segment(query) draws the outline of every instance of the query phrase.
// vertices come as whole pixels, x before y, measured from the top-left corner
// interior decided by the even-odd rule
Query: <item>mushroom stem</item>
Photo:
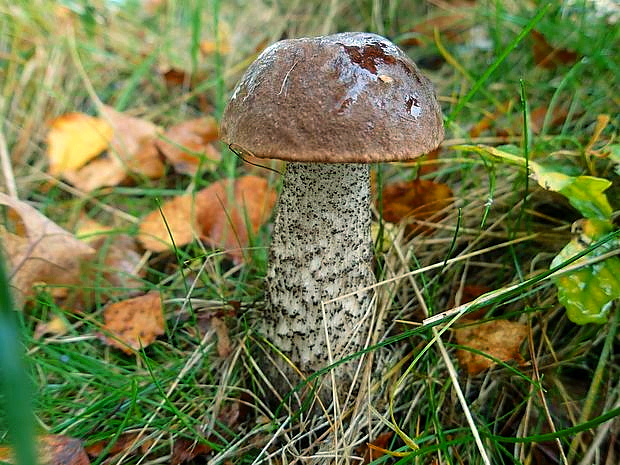
[[[267,277],[267,291],[268,307],[265,317],[260,324],[262,333],[306,376],[364,347],[371,326],[373,291],[367,288],[376,282],[372,267],[373,254],[371,233],[370,186],[369,166],[365,164],[324,164],[291,162],[287,166],[275,221]],[[345,389],[352,375],[348,364],[337,368],[335,381]],[[337,298],[358,291],[353,297]],[[337,301],[324,304],[333,299]]]

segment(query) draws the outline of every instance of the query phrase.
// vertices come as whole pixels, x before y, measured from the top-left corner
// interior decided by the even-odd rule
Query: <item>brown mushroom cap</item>
[[[431,83],[404,52],[387,39],[372,33],[342,33],[323,37],[282,40],[265,49],[246,72],[237,86],[225,110],[221,124],[221,137],[226,143],[260,158],[272,158],[290,161],[332,163],[363,163],[410,160],[434,149],[440,144],[444,136],[441,112]]]

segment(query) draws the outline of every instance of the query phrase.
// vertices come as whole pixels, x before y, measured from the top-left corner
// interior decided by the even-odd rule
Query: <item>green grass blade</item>
[[[446,120],[446,125],[448,125],[454,121],[456,117],[472,98],[482,87],[491,75],[507,57],[517,46],[544,16],[550,8],[551,3],[548,3],[545,7],[540,10],[529,22],[524,28],[509,44],[491,65],[486,70],[478,80],[474,84],[468,93],[459,101]]]
[[[14,448],[17,465],[36,465],[34,421],[32,410],[32,395],[31,383],[22,360],[23,349],[19,340],[18,331],[15,321],[14,309],[8,283],[8,278],[5,271],[3,258],[0,254],[0,374],[0,393],[4,399],[3,406],[9,431],[9,436]]]

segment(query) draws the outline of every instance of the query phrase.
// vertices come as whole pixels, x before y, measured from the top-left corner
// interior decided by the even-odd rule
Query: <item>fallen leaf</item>
[[[507,113],[513,106],[514,102],[510,100],[502,104],[499,104],[495,111],[491,112],[487,112],[483,118],[470,129],[469,133],[470,137],[475,138],[479,137],[480,135],[494,126],[497,120]]]
[[[198,443],[195,441],[183,438],[177,438],[174,442],[171,460],[171,465],[179,465],[194,459],[199,456],[207,454],[212,451],[212,447],[204,443]]]
[[[157,142],[157,146],[167,159],[174,167],[177,172],[185,174],[194,175],[200,165],[211,170],[216,167],[220,159],[220,154],[211,142],[218,140],[218,126],[214,118],[208,117],[185,121],[169,128]]]
[[[546,39],[544,35],[538,31],[532,30],[531,33],[533,40],[533,47],[532,47],[534,62],[537,66],[546,69],[554,69],[562,65],[569,65],[573,64],[579,59],[579,55],[575,52],[567,49],[553,47]]]
[[[47,153],[50,165],[48,170],[52,176],[62,175],[67,171],[77,170],[108,148],[113,136],[113,128],[106,120],[94,117],[81,113],[68,113],[57,118],[51,123],[47,138],[48,149]]]
[[[523,364],[523,359],[519,351],[519,347],[528,334],[528,327],[524,324],[503,320],[494,320],[453,330],[458,344],[488,354],[497,359],[504,362],[513,360]],[[469,375],[475,375],[495,365],[492,359],[464,349],[458,349],[456,354],[461,366],[465,368]]]
[[[118,112],[111,107],[104,105],[100,111],[103,117],[113,130],[113,134],[107,154],[92,161],[80,169],[71,171],[67,170],[63,173],[63,177],[80,189],[89,192],[104,186],[115,186],[123,183],[130,178],[131,173],[153,179],[163,176],[165,168],[155,144],[159,128],[150,122]]]
[[[16,213],[16,221],[11,225],[0,226],[0,236],[3,242],[10,271],[11,286],[19,292],[15,296],[19,304],[28,297],[33,295],[33,286],[38,283],[62,286],[67,287],[80,283],[82,261],[93,256],[94,249],[78,239],[27,204],[0,193],[0,204],[6,206]]]
[[[472,13],[468,13],[467,7],[471,7],[471,2],[465,1],[459,1],[457,5],[450,9],[439,14],[425,18],[419,22],[412,28],[410,32],[413,36],[400,42],[400,45],[407,46],[422,46],[433,42],[433,38],[435,30],[442,36],[442,40],[446,40],[450,42],[457,43],[464,42],[467,38],[467,30],[471,28],[471,23]]]
[[[201,208],[197,203],[200,199],[199,195],[186,194],[172,199],[162,204],[160,209],[154,210],[143,218],[140,224],[138,240],[145,249],[155,252],[164,252],[172,249],[173,243],[178,247],[188,244],[201,235],[196,220],[196,211]]]
[[[80,440],[60,435],[45,435],[37,438],[38,456],[38,463],[42,465],[90,465],[88,457],[83,448]],[[6,462],[12,464],[14,463],[12,450],[8,447],[0,447],[0,461]]]
[[[382,194],[383,216],[385,220],[393,223],[406,222],[406,234],[415,234],[432,232],[432,227],[416,224],[415,220],[428,221],[437,221],[445,215],[441,212],[453,202],[452,192],[447,185],[427,180],[416,179],[408,182],[400,182],[384,186]]]
[[[390,451],[387,450],[389,443],[392,438],[394,433],[392,431],[388,431],[381,434],[377,437],[370,443],[368,443],[366,449],[362,463],[362,464],[366,465],[373,461],[378,459]]]
[[[211,320],[211,324],[213,327],[217,336],[217,349],[218,355],[222,358],[227,357],[231,352],[231,343],[229,335],[228,327],[223,319],[214,316]]]
[[[418,176],[423,176],[437,171],[438,164],[434,162],[438,159],[441,151],[441,146],[423,155],[416,161],[419,166],[418,171]]]
[[[543,128],[545,120],[546,118],[548,121],[548,128],[554,128],[564,123],[568,114],[568,106],[561,106],[556,108],[552,116],[547,117],[548,110],[548,106],[541,106],[531,110],[529,115],[530,117],[530,127],[535,134],[540,134]]]
[[[199,45],[201,53],[204,55],[212,55],[219,51],[220,54],[224,55],[230,53],[231,47],[229,41],[226,37],[224,40],[220,40],[219,47],[215,40],[205,40],[201,41]]]
[[[118,348],[129,354],[151,344],[159,335],[163,335],[165,326],[161,298],[159,292],[151,292],[145,295],[125,300],[108,305],[103,312],[104,320],[103,329],[112,335],[105,337],[105,343]]]
[[[607,179],[583,175],[574,177],[565,174],[559,171],[553,166],[540,163],[533,163],[529,165],[532,172],[532,176],[538,183],[542,187],[548,190],[558,192],[567,198],[572,206],[578,210],[584,217],[589,218],[607,219],[611,217],[613,209],[605,193],[612,185],[611,181]]]
[[[235,261],[241,261],[243,249],[249,245],[250,232],[254,235],[263,223],[268,219],[272,212],[276,197],[275,191],[269,187],[267,180],[254,176],[246,176],[235,179],[231,200],[228,191],[230,180],[217,181],[193,196],[189,194],[177,197],[163,204],[161,210],[156,210],[147,215],[140,224],[139,240],[146,249],[157,252],[170,250],[173,242],[177,247],[188,244],[196,237],[202,238],[212,247],[222,247]]]
[[[145,142],[155,142],[159,129],[155,124],[140,118],[130,116],[118,111],[107,105],[103,105],[101,109],[102,117],[113,127],[113,137],[110,143],[111,148],[122,160],[129,160],[133,158]]]
[[[252,403],[252,399],[250,395],[242,392],[239,399],[234,399],[232,402],[226,403],[219,413],[217,417],[219,421],[222,424],[227,426],[229,430],[233,429],[246,421],[251,409],[249,407]]]
[[[78,224],[76,234],[81,240],[89,244],[97,253],[97,260],[87,262],[83,268],[84,281],[88,283],[96,282],[100,300],[103,295],[108,298],[118,296],[130,296],[140,291],[144,285],[143,279],[147,271],[142,266],[142,255],[138,250],[139,246],[134,238],[126,234],[120,233],[112,228],[104,226],[89,218],[82,218]],[[84,292],[90,290],[93,286],[84,286]],[[96,289],[92,289],[93,294]]]
[[[133,444],[138,435],[136,432],[126,432],[121,434],[116,438],[114,439],[114,443],[110,446],[110,440],[100,440],[86,447],[85,450],[90,457],[98,457],[109,447],[106,454],[110,455],[114,455],[124,451]]]
[[[190,83],[189,75],[182,70],[175,68],[160,69],[160,73],[164,79],[167,85],[172,86],[178,86]]]
[[[215,37],[209,39],[205,39],[200,42],[199,47],[202,54],[206,56],[212,55],[216,53],[223,55],[230,53],[232,49],[230,42],[231,38],[230,25],[228,22],[223,21],[219,24],[218,33]]]
[[[485,285],[469,284],[465,284],[462,288],[460,298],[458,304],[460,304],[472,301],[486,293],[492,291],[491,287]],[[488,310],[487,305],[463,316],[463,320],[477,320],[483,318]],[[455,297],[458,290],[456,289],[451,295],[448,306],[450,308],[455,307],[457,304]]]
[[[276,201],[276,193],[269,185],[267,180],[256,176],[249,175],[235,179],[233,198],[229,200],[226,196],[221,196],[216,188],[211,186],[199,193],[202,208],[197,213],[198,222],[202,229],[202,233],[207,243],[214,247],[222,247],[237,263],[242,261],[244,249],[250,244],[250,235],[256,234],[261,225],[265,223],[271,215]]]
[[[53,315],[49,321],[45,322],[41,322],[37,323],[34,334],[34,339],[41,339],[44,335],[51,334],[55,336],[59,336],[63,335],[67,333],[69,329],[66,320],[62,318],[58,315]]]

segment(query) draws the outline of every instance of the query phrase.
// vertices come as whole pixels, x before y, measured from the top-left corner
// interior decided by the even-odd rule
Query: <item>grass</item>
[[[236,266],[222,254],[194,244],[180,248],[177,254],[148,255],[141,290],[162,290],[168,330],[157,342],[130,357],[100,341],[102,311],[107,301],[127,298],[132,288],[94,284],[93,305],[81,314],[57,300],[43,287],[34,303],[16,319],[36,391],[34,399],[37,432],[80,438],[87,447],[105,441],[91,463],[166,464],[183,439],[209,448],[209,463],[291,463],[295,456],[325,453],[339,445],[338,461],[354,463],[382,433],[394,433],[382,447],[394,452],[380,456],[375,463],[422,464],[483,464],[526,464],[612,464],[618,456],[620,373],[617,338],[619,311],[615,303],[607,324],[578,326],[568,320],[547,272],[553,258],[570,239],[571,224],[581,216],[559,195],[541,189],[519,169],[454,148],[465,143],[512,144],[533,160],[550,162],[568,175],[593,174],[614,181],[607,198],[618,209],[618,179],[609,160],[584,157],[600,114],[613,116],[593,148],[601,152],[617,138],[618,29],[595,14],[592,2],[482,1],[452,6],[439,2],[356,0],[266,2],[164,2],[154,14],[139,2],[38,2],[0,2],[0,143],[12,159],[11,173],[3,169],[3,185],[69,230],[83,213],[128,235],[136,235],[139,218],[168,198],[209,185],[219,178],[240,176],[250,169],[221,146],[224,161],[217,170],[190,177],[175,174],[84,194],[46,175],[45,137],[49,120],[71,111],[96,113],[97,100],[165,126],[208,113],[218,117],[237,79],[262,47],[280,38],[350,30],[374,30],[399,42],[434,81],[447,123],[447,136],[439,159],[380,167],[382,184],[419,177],[450,185],[456,202],[431,220],[435,232],[407,238],[402,229],[385,229],[386,238],[377,259],[377,309],[387,316],[388,326],[370,350],[380,367],[357,403],[343,405],[347,420],[341,424],[332,410],[317,416],[275,408],[264,401],[270,386],[253,354],[266,344],[252,330],[252,321],[261,314],[268,226],[256,240],[244,266]],[[508,319],[528,324],[529,335],[521,350],[525,364],[503,363],[472,377],[459,365],[454,327],[419,325],[424,318],[469,302],[474,283],[498,294],[476,311],[484,320]],[[547,68],[535,65],[534,50],[538,46],[529,29],[541,32],[555,50],[576,53]],[[218,338],[210,320],[216,314],[225,320],[232,343],[230,355],[218,356]],[[66,335],[35,337],[36,325],[55,316],[68,322]],[[0,419],[0,443],[10,441],[15,415],[5,407]],[[456,23],[421,36],[415,28],[441,16]],[[182,85],[166,85],[162,72],[172,69],[186,72]],[[227,53],[201,54],[200,41],[210,40]],[[317,448],[330,426],[338,435]],[[27,445],[17,443],[27,464]],[[471,128],[486,119],[477,136]],[[11,404],[9,390],[1,397]]]

